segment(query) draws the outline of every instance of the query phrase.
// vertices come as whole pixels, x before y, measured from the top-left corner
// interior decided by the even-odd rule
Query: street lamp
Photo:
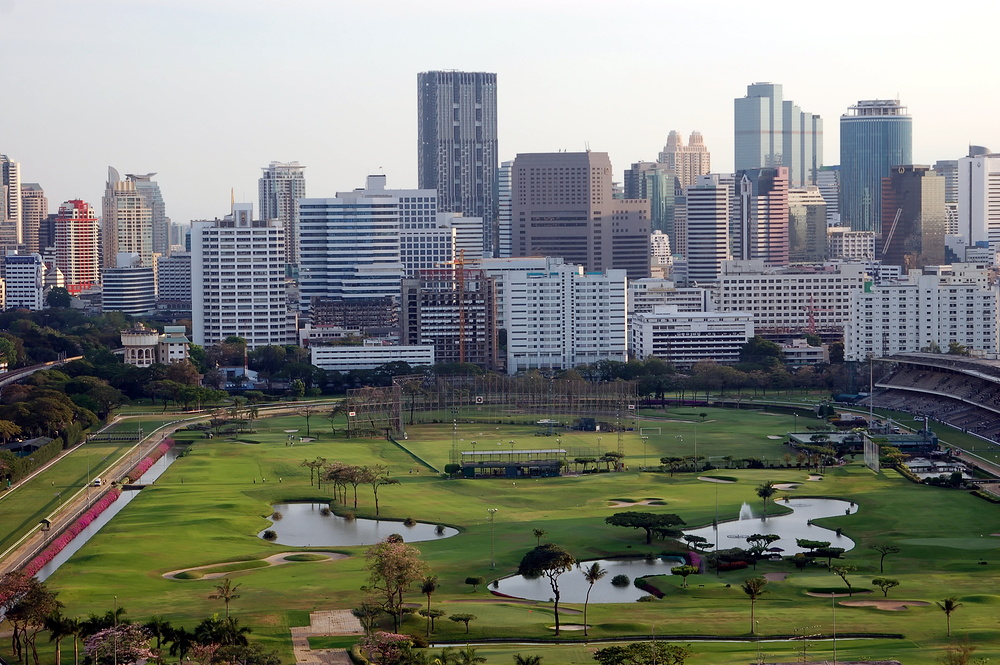
[[[488,519],[491,529],[491,569],[496,570],[495,557],[495,515],[499,510],[496,508],[490,508],[486,510],[489,514]]]
[[[598,450],[598,454],[600,454],[601,449],[602,445],[602,441],[603,437],[599,436],[597,438]]]
[[[643,460],[642,471],[645,471],[645,468],[647,459],[646,450],[647,443],[649,436],[640,436],[643,443]]]

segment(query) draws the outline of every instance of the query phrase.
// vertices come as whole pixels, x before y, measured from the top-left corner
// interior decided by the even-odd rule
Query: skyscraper
[[[779,166],[774,168],[747,169],[736,173],[736,186],[734,194],[733,209],[736,215],[733,237],[736,244],[731,250],[735,259],[762,259],[767,267],[788,265],[788,167]]]
[[[666,165],[658,162],[638,162],[632,164],[630,169],[625,171],[624,184],[626,199],[647,199],[650,203],[650,226],[652,230],[664,232],[671,240],[675,241],[675,214],[676,198],[682,190],[677,177]]]
[[[484,218],[487,251],[492,252],[497,240],[496,218],[497,206],[496,196],[498,155],[497,148],[497,107],[496,74],[481,72],[431,71],[418,74],[418,188],[437,190],[438,209],[443,212],[458,212],[467,216]]]
[[[912,163],[912,118],[898,100],[861,100],[840,118],[840,168],[840,211],[842,223],[855,230],[881,232],[881,178],[889,176],[891,167]]]
[[[730,197],[731,188],[722,182],[717,174],[700,176],[692,187],[688,188],[686,193],[688,282],[713,282],[718,280],[722,262],[730,257],[728,245]]]
[[[0,154],[0,246],[7,246],[12,248],[22,242],[22,213],[20,164],[11,160],[7,155]]]
[[[262,168],[262,176],[259,180],[259,202],[260,218],[265,221],[276,219],[280,221],[285,232],[286,264],[297,264],[299,256],[299,238],[296,220],[296,201],[307,196],[304,175],[304,167],[296,161],[285,163],[273,161],[268,166]]]
[[[748,86],[746,97],[734,99],[735,121],[735,169],[740,170],[784,166],[788,167],[790,185],[794,187],[816,184],[816,175],[823,162],[823,128],[820,116],[803,111],[792,101],[784,100],[781,84],[755,83]]]
[[[99,222],[92,206],[81,200],[70,200],[61,205],[55,220],[55,265],[62,272],[67,290],[74,296],[100,282]]]
[[[134,253],[139,255],[140,266],[152,267],[153,239],[153,209],[147,195],[137,189],[137,181],[130,177],[124,182],[116,169],[109,167],[109,174],[105,192],[102,202],[102,236],[101,240],[102,258],[102,266],[106,268],[117,267],[117,253]]]
[[[957,205],[958,233],[965,238],[967,245],[972,246],[981,241],[987,241],[994,250],[1000,249],[1000,154],[979,154],[958,159],[958,186]]]
[[[826,260],[828,250],[826,212],[827,206],[818,186],[810,186],[805,188],[793,188],[788,190],[789,230],[789,259],[790,263],[819,262]]]
[[[169,255],[169,237],[170,221],[165,212],[165,204],[158,183],[151,180],[156,173],[146,174],[126,174],[127,180],[133,182],[137,191],[145,197],[147,205],[151,212],[151,228],[152,252],[165,256]]]
[[[702,134],[696,130],[691,133],[686,147],[681,136],[676,130],[671,130],[668,135],[667,141],[663,149],[658,156],[657,161],[664,165],[666,169],[673,172],[679,181],[681,187],[686,188],[694,184],[698,176],[710,173],[711,169],[710,153],[704,144]]]
[[[568,263],[583,265],[588,272],[617,268],[627,270],[630,279],[649,277],[649,223],[650,205],[648,200],[613,198],[611,162],[607,153],[581,152],[577,153],[541,153],[519,154],[514,161],[512,177],[512,219],[515,256],[544,256],[561,257]]]
[[[881,197],[882,207],[881,220],[882,224],[881,257],[884,264],[903,266],[904,270],[921,268],[927,265],[939,265],[945,263],[945,232],[946,210],[945,201],[946,179],[933,171],[928,166],[902,165],[893,169],[891,175],[882,179]]]
[[[48,215],[48,201],[41,186],[36,183],[23,183],[21,188],[22,210],[22,240],[26,252],[31,253],[41,252],[43,248],[40,244],[40,233],[42,222]]]

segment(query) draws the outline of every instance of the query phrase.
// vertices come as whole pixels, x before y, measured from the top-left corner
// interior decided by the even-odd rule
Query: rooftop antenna
[[[231,187],[231,214],[234,214],[235,206],[235,202],[234,189],[235,188]]]
[[[585,150],[587,153],[591,152],[589,141],[585,141]]]

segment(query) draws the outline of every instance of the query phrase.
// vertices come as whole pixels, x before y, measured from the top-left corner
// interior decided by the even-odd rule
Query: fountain
[[[739,520],[748,520],[754,517],[752,508],[749,503],[743,501],[740,511],[739,516]]]

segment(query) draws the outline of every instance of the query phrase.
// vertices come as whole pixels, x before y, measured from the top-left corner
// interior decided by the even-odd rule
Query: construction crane
[[[903,208],[899,207],[896,212],[894,218],[887,235],[885,237],[885,241],[883,245],[882,256],[884,256],[889,246],[898,224]]]

